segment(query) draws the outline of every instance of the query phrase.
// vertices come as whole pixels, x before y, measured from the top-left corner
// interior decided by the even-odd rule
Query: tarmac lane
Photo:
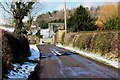
[[[65,79],[75,78],[79,79],[80,78],[92,78],[96,79],[101,78],[108,78],[110,80],[120,80],[118,79],[119,77],[118,70],[115,69],[104,65],[100,63],[86,58],[82,56],[77,55],[67,50],[57,47],[53,45],[43,44],[45,45],[39,45],[37,46],[39,50],[40,50],[42,55],[41,54],[41,58],[39,62],[39,67],[41,67],[43,68],[39,68],[38,74],[39,78],[39,80],[44,80],[46,78],[67,78]]]

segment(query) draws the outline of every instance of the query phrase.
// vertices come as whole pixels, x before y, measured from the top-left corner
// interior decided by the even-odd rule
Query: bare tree
[[[14,1],[12,0],[12,2],[1,2],[0,5],[1,9],[7,13],[7,15],[8,15],[14,19],[15,26],[15,30],[14,33],[16,34],[20,34],[24,33],[25,29],[25,27],[23,21],[24,17],[27,16],[29,17],[28,24],[29,22],[29,27],[30,27],[34,18],[41,8],[42,7],[38,5],[42,5],[36,0],[30,0],[32,1],[23,0],[18,0]]]
[[[28,17],[27,26],[26,26],[29,31],[31,32],[31,25],[34,24],[33,21],[38,15],[41,10],[42,10],[44,6],[39,2],[36,2],[33,6],[34,9],[31,9],[29,13],[28,12]]]

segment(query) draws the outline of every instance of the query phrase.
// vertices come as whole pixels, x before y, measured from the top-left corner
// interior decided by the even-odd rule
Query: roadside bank
[[[76,48],[71,47],[67,46],[64,46],[60,44],[55,45],[62,48],[64,48],[71,51],[75,53],[79,53],[78,54],[89,58],[97,61],[106,65],[111,66],[117,69],[120,69],[118,64],[120,64],[119,61],[115,61],[109,60],[102,56],[96,54],[85,52]]]

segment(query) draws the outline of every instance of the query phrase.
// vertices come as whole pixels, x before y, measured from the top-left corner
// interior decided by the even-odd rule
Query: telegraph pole
[[[120,0],[118,3],[118,17],[120,17]]]
[[[67,33],[67,21],[66,18],[67,20],[66,8],[66,0],[64,0],[64,21],[65,29],[65,33]]]

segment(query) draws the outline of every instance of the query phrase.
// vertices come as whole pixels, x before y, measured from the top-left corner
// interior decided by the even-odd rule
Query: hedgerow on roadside
[[[97,53],[103,56],[113,57],[115,58],[116,56],[118,59],[118,44],[119,46],[118,39],[119,34],[118,36],[119,31],[102,31],[98,32],[94,31],[92,32],[81,32],[74,35],[74,37],[69,37],[73,34],[71,33],[67,33],[67,36],[65,36],[65,45],[73,44],[71,45],[74,47],[76,47],[81,50],[86,50],[92,52]],[[69,41],[70,39],[70,43]]]

